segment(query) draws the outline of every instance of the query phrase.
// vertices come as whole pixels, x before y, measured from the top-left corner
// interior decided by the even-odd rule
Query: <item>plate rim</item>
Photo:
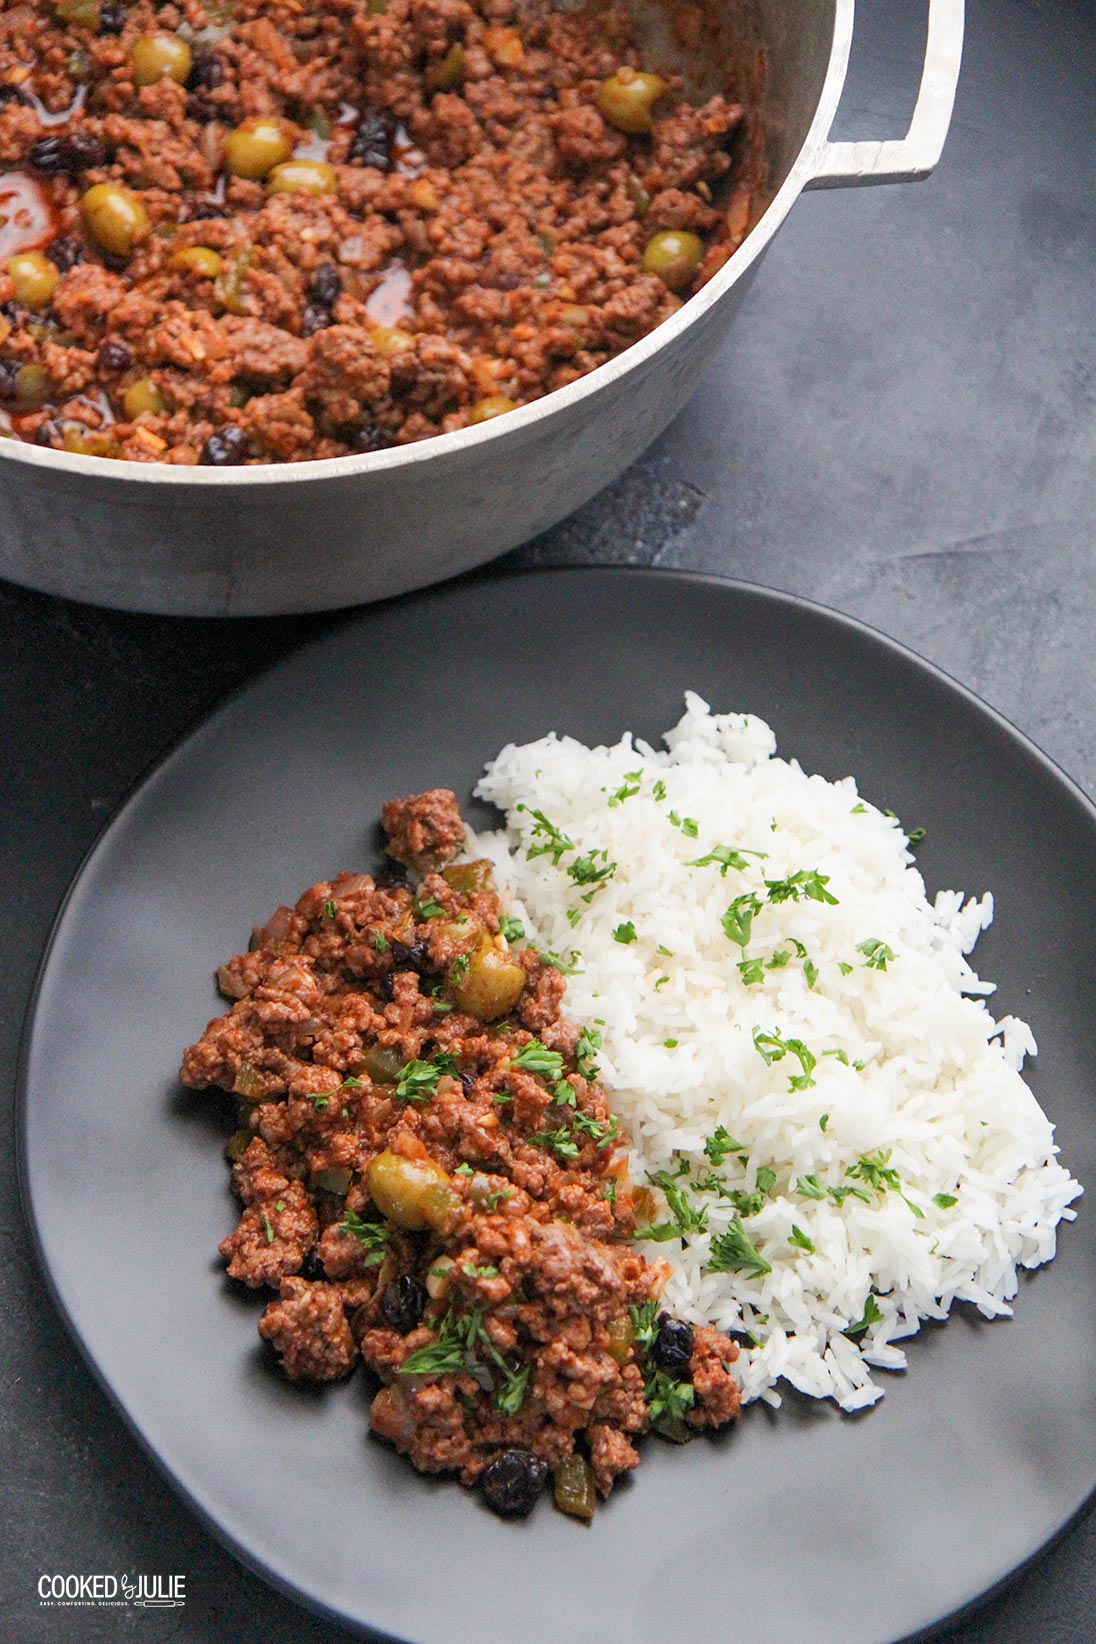
[[[35,969],[20,1027],[14,1089],[14,1135],[19,1202],[38,1276],[91,1377],[156,1471],[215,1541],[250,1572],[300,1608],[377,1644],[421,1644],[407,1635],[400,1637],[340,1611],[297,1585],[251,1551],[200,1502],[147,1437],[115,1391],[69,1311],[45,1256],[28,1168],[29,1077],[32,1043],[41,992],[68,910],[101,848],[144,788],[179,757],[206,728],[231,713],[240,699],[292,669],[300,660],[375,614],[427,604],[477,587],[519,580],[622,578],[669,582],[757,598],[775,610],[791,608],[822,619],[914,666],[985,718],[1021,750],[1077,809],[1096,833],[1096,801],[1031,737],[967,685],[910,646],[860,618],[809,597],[745,579],[675,567],[572,563],[524,567],[488,568],[336,615],[333,625],[297,644],[234,686],[213,707],[202,712],[142,769],[104,820],[79,861],[54,912]],[[1068,1517],[1023,1560],[969,1599],[924,1627],[894,1639],[891,1644],[926,1644],[1007,1590],[1069,1534],[1096,1502],[1096,1483]]]

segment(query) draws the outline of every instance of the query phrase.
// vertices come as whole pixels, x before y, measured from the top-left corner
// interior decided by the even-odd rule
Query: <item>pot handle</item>
[[[928,30],[924,68],[914,114],[906,138],[894,141],[824,142],[806,188],[867,185],[927,178],[939,161],[950,124],[962,56],[964,24],[964,0],[929,0]]]

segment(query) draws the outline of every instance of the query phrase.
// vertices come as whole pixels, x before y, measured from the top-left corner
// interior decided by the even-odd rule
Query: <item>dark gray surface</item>
[[[1096,584],[1089,562],[1096,518],[1096,222],[1095,10],[1089,0],[978,0],[969,6],[967,58],[950,142],[935,178],[921,186],[805,196],[772,248],[734,334],[697,398],[648,456],[583,513],[516,557],[524,561],[631,561],[718,570],[814,596],[880,625],[969,684],[1026,730],[1088,790],[1096,789],[1094,622]],[[0,1637],[95,1644],[134,1637],[220,1644],[236,1639],[301,1644],[342,1636],[246,1575],[201,1529],[155,1474],[90,1380],[43,1291],[30,1259],[6,1148],[2,1156],[3,1301]],[[5,907],[8,936],[0,1043],[5,1090],[11,1090],[19,1021],[54,907],[105,816],[144,768],[227,689],[326,624],[320,619],[222,626],[114,616],[0,589]],[[1096,1637],[1096,1519],[1091,1515],[1016,1584],[948,1634],[958,1644],[1056,1644]],[[867,0],[839,136],[894,135],[911,107],[923,8],[893,0]],[[50,1570],[185,1572],[190,1602],[180,1613],[39,1611],[37,1575]]]

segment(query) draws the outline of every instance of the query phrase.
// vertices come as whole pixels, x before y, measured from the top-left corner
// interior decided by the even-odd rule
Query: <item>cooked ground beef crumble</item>
[[[185,1054],[181,1078],[190,1088],[221,1087],[239,1097],[242,1127],[229,1143],[233,1184],[244,1208],[238,1228],[220,1244],[231,1278],[274,1292],[258,1324],[291,1379],[336,1380],[363,1360],[382,1383],[372,1402],[371,1427],[426,1472],[455,1473],[504,1515],[527,1513],[551,1474],[557,1505],[583,1519],[639,1457],[633,1440],[651,1427],[678,1440],[739,1413],[735,1342],[712,1329],[671,1319],[658,1307],[669,1264],[648,1264],[631,1243],[640,1189],[630,1183],[619,1128],[596,1078],[597,1035],[560,1015],[566,980],[556,960],[525,945],[501,907],[486,862],[453,862],[465,836],[456,801],[445,789],[385,806],[392,869],[320,882],[255,933],[250,950],[220,967],[217,985],[233,1004]]]
[[[680,77],[648,72],[625,7],[594,0],[586,10],[554,10],[547,0],[326,0],[303,8],[293,1],[24,0],[0,14],[0,431],[66,450],[152,462],[230,464],[335,457],[417,440],[493,417],[570,382],[638,340],[718,269],[746,233],[758,148],[732,82],[697,108],[688,103]],[[703,3],[668,8],[678,45],[699,49],[718,27]]]

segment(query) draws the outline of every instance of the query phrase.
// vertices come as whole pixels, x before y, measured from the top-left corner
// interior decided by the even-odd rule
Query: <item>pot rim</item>
[[[164,484],[202,489],[275,485],[304,485],[355,478],[433,460],[458,459],[465,451],[487,443],[512,440],[638,369],[719,303],[768,245],[807,183],[814,176],[843,91],[852,40],[854,0],[835,0],[833,37],[821,94],[805,140],[786,178],[740,246],[710,280],[674,314],[615,357],[576,380],[498,418],[388,450],[352,456],[227,468],[140,462],[78,454],[34,446],[12,437],[0,439],[0,462],[12,461],[60,474],[110,480],[126,485]]]

